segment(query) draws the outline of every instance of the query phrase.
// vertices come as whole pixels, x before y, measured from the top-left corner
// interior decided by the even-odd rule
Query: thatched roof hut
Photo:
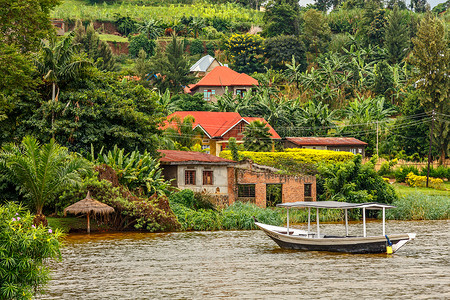
[[[106,215],[114,212],[114,208],[107,205],[96,200],[91,198],[88,190],[86,198],[75,203],[71,205],[64,209],[64,216],[68,213],[77,214],[87,214],[87,232],[90,233],[90,214]]]

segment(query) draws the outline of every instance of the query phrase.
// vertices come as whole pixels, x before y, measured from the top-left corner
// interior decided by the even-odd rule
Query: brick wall
[[[316,201],[316,180],[315,176],[299,176],[283,175],[270,172],[262,172],[245,169],[235,168],[228,168],[228,177],[229,181],[228,185],[229,201],[230,205],[237,200],[238,190],[238,184],[255,184],[255,198],[254,203],[260,207],[266,207],[266,184],[282,184],[282,203],[301,201],[305,201],[304,192],[304,184],[308,183],[312,184],[312,201]]]

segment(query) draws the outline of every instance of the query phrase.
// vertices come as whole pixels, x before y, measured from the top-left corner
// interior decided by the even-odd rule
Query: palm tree
[[[52,101],[55,101],[56,93],[56,88],[58,88],[58,94],[59,90],[58,83],[76,78],[81,74],[85,67],[91,66],[93,65],[91,61],[83,59],[77,59],[75,56],[76,52],[72,40],[75,32],[72,32],[62,40],[58,42],[54,39],[53,39],[48,42],[42,42],[41,46],[42,50],[42,53],[39,59],[35,61],[38,71],[42,74],[45,81],[52,84]]]
[[[52,84],[52,102],[57,101],[57,94],[59,94],[59,88],[58,84],[63,81],[71,80],[81,75],[81,74],[86,67],[94,65],[91,61],[84,59],[79,59],[75,57],[76,52],[72,40],[75,32],[71,32],[67,37],[58,42],[54,38],[48,42],[42,42],[41,45],[42,52],[40,57],[35,63],[39,72],[43,77],[44,81]],[[52,113],[52,129],[54,124],[54,113]],[[56,88],[58,89],[58,93],[56,93]]]
[[[28,136],[23,138],[21,145],[18,146],[12,143],[5,145],[0,153],[0,172],[4,174],[8,180],[18,186],[20,191],[34,206],[36,210],[36,220],[41,220],[45,222],[45,217],[42,213],[43,207],[47,202],[55,200],[58,194],[66,187],[80,183],[82,180],[81,176],[88,173],[90,170],[89,162],[82,158],[68,152],[67,148],[60,146],[52,138],[49,143],[42,145],[33,137]]]
[[[244,147],[249,151],[265,152],[270,151],[272,147],[272,143],[271,134],[267,125],[268,124],[261,121],[257,120],[252,122],[246,126],[243,132],[244,136]]]

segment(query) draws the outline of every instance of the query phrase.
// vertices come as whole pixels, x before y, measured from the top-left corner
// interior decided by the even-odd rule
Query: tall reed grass
[[[386,219],[407,220],[435,220],[450,219],[450,196],[425,195],[421,193],[411,193],[413,194],[408,194],[401,197],[392,203],[397,208],[393,209],[387,210],[386,215]]]

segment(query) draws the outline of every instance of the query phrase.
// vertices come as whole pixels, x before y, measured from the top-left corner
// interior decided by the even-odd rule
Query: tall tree
[[[293,58],[300,66],[303,71],[306,67],[306,50],[304,44],[298,37],[294,36],[289,36],[284,35],[270,38],[264,40],[265,56],[268,60],[269,66],[274,69],[284,69],[288,66],[285,64],[291,62]]]
[[[408,52],[409,45],[410,41],[409,34],[409,29],[406,22],[403,18],[398,5],[395,3],[393,10],[389,15],[387,19],[388,23],[385,29],[384,46],[388,53],[388,58],[390,63],[393,64],[400,63]]]
[[[9,181],[15,184],[35,208],[36,212],[36,220],[45,222],[45,218],[42,213],[46,203],[55,199],[62,189],[70,185],[74,185],[81,182],[81,175],[89,171],[90,167],[88,162],[80,157],[70,154],[66,148],[59,145],[52,139],[48,144],[41,145],[34,137],[26,136],[20,145],[10,144],[5,145],[0,153],[0,172],[6,174]]]
[[[99,35],[95,32],[93,24],[91,23],[85,28],[81,21],[77,19],[74,31],[75,33],[73,40],[73,44],[78,44],[83,52],[90,58],[95,62],[96,66],[99,70],[104,70],[111,71],[115,69],[115,60],[111,48],[107,42],[100,39]]]
[[[178,40],[176,35],[174,33],[172,37],[172,42],[167,45],[165,53],[160,48],[157,54],[152,60],[152,69],[155,74],[160,73],[156,83],[160,90],[165,90],[168,88],[174,93],[181,92],[182,88],[191,82],[192,78],[188,75],[190,66],[190,62],[186,59],[184,51],[184,42]]]
[[[429,110],[435,110],[436,113],[447,115],[450,110],[450,106],[448,101],[450,85],[450,77],[448,73],[450,68],[450,52],[443,22],[429,12],[427,12],[421,21],[417,32],[417,36],[412,39],[414,47],[410,62],[416,67],[417,71],[414,77],[417,87],[424,91],[425,95],[422,99],[421,104]],[[449,128],[450,124],[444,120],[438,120],[436,131],[438,139],[435,141],[439,143],[440,157],[442,163],[448,154],[449,136]]]
[[[321,12],[314,9],[310,9],[304,13],[304,26],[303,37],[306,41],[308,46],[309,54],[308,61],[310,62],[319,56],[319,54],[325,52],[331,37],[331,32],[325,15]]]
[[[263,35],[267,37],[272,37],[280,35],[299,35],[299,11],[296,6],[291,4],[284,1],[270,1],[266,7],[266,10],[263,17],[265,26],[264,25]],[[298,2],[297,5],[298,8]]]

